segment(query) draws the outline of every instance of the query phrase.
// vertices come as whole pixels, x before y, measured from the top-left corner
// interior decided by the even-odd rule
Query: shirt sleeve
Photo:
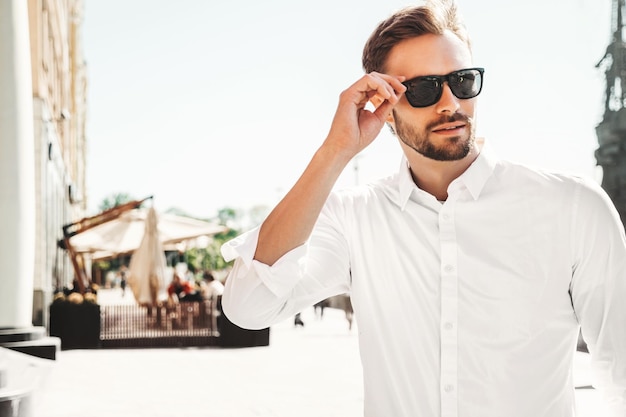
[[[286,253],[271,266],[255,260],[254,255],[257,246],[260,227],[255,228],[225,243],[221,248],[222,255],[227,262],[234,260],[234,265],[226,281],[222,302],[224,313],[231,321],[241,327],[252,329],[261,329],[288,318],[305,308],[333,295],[349,292],[349,251],[337,218],[331,207],[338,205],[338,199],[329,199],[322,212],[308,241]]]
[[[572,226],[573,272],[571,287],[572,302],[581,327],[582,334],[591,355],[591,360],[593,384],[602,394],[610,416],[626,416],[626,242],[623,226],[618,213],[605,191],[595,184],[580,182],[574,194],[574,214]]]

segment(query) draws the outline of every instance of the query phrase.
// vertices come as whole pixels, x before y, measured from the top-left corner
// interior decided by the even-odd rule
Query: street
[[[362,387],[360,363],[358,353],[358,323],[350,331],[343,312],[335,309],[325,309],[323,319],[316,317],[312,308],[302,312],[304,327],[294,327],[292,319],[271,327],[270,346],[247,348],[186,348],[69,350],[60,352],[54,365],[45,379],[37,405],[39,417],[177,417],[357,417],[362,416]],[[598,393],[592,389],[577,389],[578,417],[598,417]],[[588,355],[576,352],[574,381],[576,386],[590,386]]]

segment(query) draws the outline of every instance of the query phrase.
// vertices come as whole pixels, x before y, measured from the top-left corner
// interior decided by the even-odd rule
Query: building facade
[[[86,210],[86,161],[87,69],[83,50],[81,30],[84,18],[82,0],[28,0],[28,25],[29,29],[33,104],[35,192],[35,236],[33,294],[33,325],[47,326],[48,320],[47,312],[55,290],[72,284],[73,270],[65,252],[57,246],[57,242],[62,236],[62,226],[83,217]]]

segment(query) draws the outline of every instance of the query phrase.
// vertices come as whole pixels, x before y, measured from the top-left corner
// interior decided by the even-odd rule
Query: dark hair
[[[401,9],[385,20],[381,22],[370,36],[364,47],[362,58],[363,68],[367,74],[373,71],[384,73],[386,61],[390,51],[397,44],[404,40],[427,34],[441,35],[447,30],[451,31],[471,49],[471,43],[465,27],[458,13],[454,0],[426,0],[424,5]]]
[[[209,281],[209,282],[214,280],[215,279],[211,272],[205,270],[203,273],[203,279]]]

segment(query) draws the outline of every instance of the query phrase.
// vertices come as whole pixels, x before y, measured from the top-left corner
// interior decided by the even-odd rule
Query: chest
[[[499,205],[496,211],[489,202],[462,201],[431,207],[415,204],[409,205],[405,211],[370,210],[346,226],[355,228],[349,232],[353,301],[357,315],[370,313],[394,316],[403,315],[440,317],[443,310],[449,314],[485,320],[495,317],[511,320],[530,320],[529,310],[546,315],[557,315],[572,311],[568,291],[571,278],[567,222],[555,212],[533,210],[529,203],[515,199]]]

